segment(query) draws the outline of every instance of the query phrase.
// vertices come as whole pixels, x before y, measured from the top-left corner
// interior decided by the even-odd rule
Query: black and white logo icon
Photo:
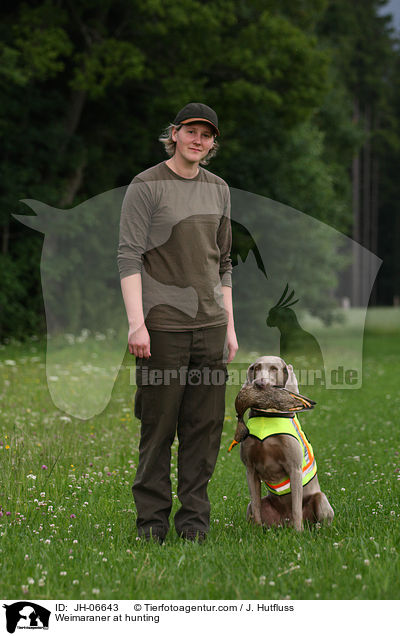
[[[7,631],[12,634],[17,629],[48,629],[49,619],[51,612],[47,609],[35,603],[27,601],[20,601],[10,605],[4,604],[3,606],[6,610],[6,623]]]

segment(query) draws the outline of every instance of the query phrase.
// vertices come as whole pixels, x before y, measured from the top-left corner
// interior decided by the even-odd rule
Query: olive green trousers
[[[139,535],[155,534],[164,538],[169,528],[169,516],[172,508],[171,465],[171,446],[177,433],[179,443],[177,458],[177,496],[181,505],[174,517],[176,531],[179,535],[191,530],[208,533],[210,521],[210,504],[207,493],[207,487],[214,470],[219,449],[225,409],[225,394],[227,373],[224,361],[224,346],[226,335],[226,326],[179,332],[149,331],[150,337],[151,356],[148,360],[136,358],[136,379],[135,414],[141,421],[141,434],[139,450],[139,464],[132,489],[137,511],[137,527]]]

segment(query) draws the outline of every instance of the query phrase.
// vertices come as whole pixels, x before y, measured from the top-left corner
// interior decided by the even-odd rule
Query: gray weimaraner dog
[[[303,521],[331,523],[334,513],[325,494],[321,492],[316,471],[316,464],[311,444],[303,433],[295,413],[271,413],[251,408],[245,437],[236,440],[241,442],[240,456],[246,467],[247,477],[251,500],[247,510],[247,518],[260,526],[282,525],[289,522],[300,532],[303,528]],[[247,372],[247,379],[241,390],[250,385],[261,392],[264,386],[277,386],[298,394],[298,384],[293,368],[278,356],[262,356],[250,365]],[[261,498],[261,482],[265,482],[269,491],[268,495]]]

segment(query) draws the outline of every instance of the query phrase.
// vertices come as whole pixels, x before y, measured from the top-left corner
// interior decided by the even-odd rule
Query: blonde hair
[[[177,125],[171,124],[161,133],[159,140],[163,145],[165,150],[169,157],[171,157],[175,154],[176,142],[173,141],[172,136],[172,132],[173,128],[180,131],[182,124]],[[200,162],[201,165],[207,165],[212,158],[216,155],[219,147],[219,143],[214,136],[214,141],[213,145],[207,155]]]

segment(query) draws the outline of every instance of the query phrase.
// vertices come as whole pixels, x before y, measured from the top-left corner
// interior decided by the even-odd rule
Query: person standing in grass
[[[136,356],[137,388],[135,399],[135,415],[141,419],[141,433],[138,468],[132,489],[137,511],[138,535],[163,543],[168,530],[172,501],[171,478],[171,444],[178,433],[178,497],[181,505],[174,518],[176,531],[183,539],[203,541],[209,531],[210,511],[207,487],[214,470],[220,444],[225,405],[226,364],[233,360],[238,348],[233,319],[231,280],[232,265],[230,258],[231,238],[229,189],[225,181],[202,167],[216,154],[219,132],[217,114],[208,105],[190,102],[180,110],[175,119],[160,138],[170,158],[137,175],[129,186],[122,206],[118,260],[122,291],[129,324],[128,343],[130,353]]]

